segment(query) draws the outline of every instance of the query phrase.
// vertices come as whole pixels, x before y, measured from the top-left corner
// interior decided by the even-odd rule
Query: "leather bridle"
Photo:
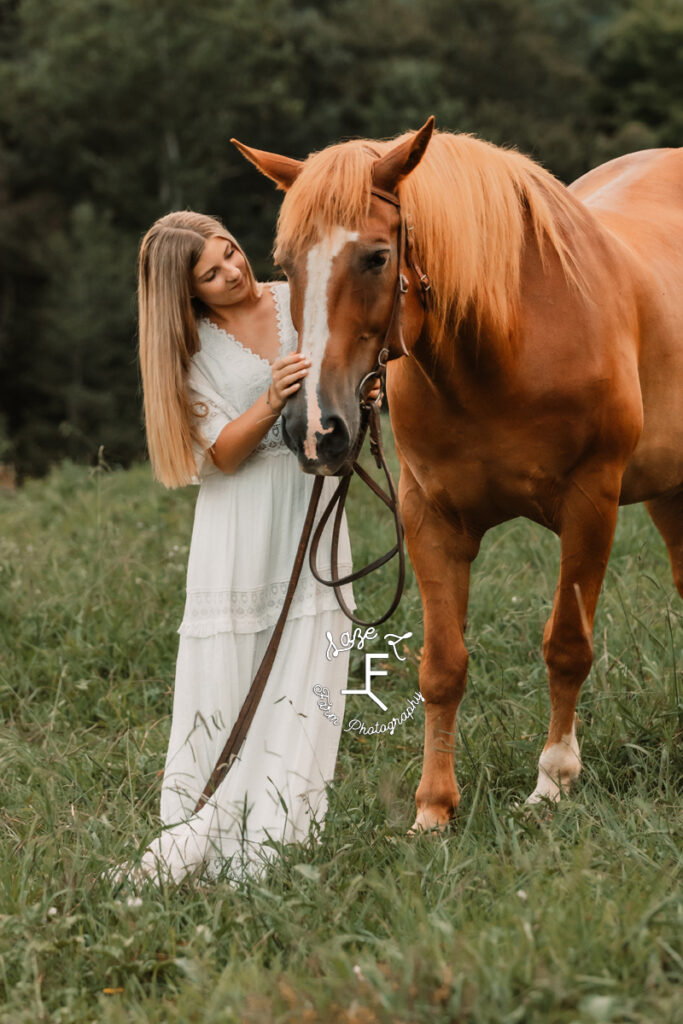
[[[412,228],[405,225],[399,197],[394,193],[372,186],[371,194],[395,207],[398,213],[397,244],[397,273],[392,307],[384,339],[384,347],[389,347],[388,342],[393,328],[396,332],[401,355],[410,356],[403,337],[402,318],[404,299],[410,285],[405,271],[408,267],[415,275],[418,281],[420,297],[424,309],[428,310],[431,288],[430,278],[422,270],[415,259],[412,235]]]

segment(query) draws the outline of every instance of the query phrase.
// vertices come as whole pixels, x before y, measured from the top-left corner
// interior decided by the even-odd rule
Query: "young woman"
[[[272,670],[240,753],[214,795],[197,814],[192,813],[240,711],[283,604],[313,483],[283,441],[279,414],[307,375],[309,361],[296,353],[297,337],[289,315],[288,285],[284,282],[257,284],[246,257],[233,237],[216,218],[180,211],[158,219],[142,241],[139,263],[140,354],[148,447],[155,474],[168,488],[199,481],[176,673],[172,722],[161,796],[161,816],[165,829],[143,854],[141,871],[154,878],[159,870],[176,881],[202,867],[210,876],[225,868],[234,879],[261,868],[276,852],[272,843],[306,840],[311,822],[322,823],[327,807],[325,787],[333,778],[344,708],[349,652],[327,659],[328,631],[335,638],[348,626],[332,590],[316,583],[305,560]],[[339,572],[344,575],[353,569],[346,522],[341,535]],[[314,687],[326,687],[338,726],[320,709]],[[323,569],[329,576],[331,522],[321,544]],[[325,479],[318,517],[338,481]],[[351,608],[356,607],[349,584],[344,589]]]

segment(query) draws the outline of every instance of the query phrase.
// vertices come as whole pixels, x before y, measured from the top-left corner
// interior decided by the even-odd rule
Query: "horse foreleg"
[[[584,470],[573,478],[560,512],[558,533],[561,541],[561,567],[551,615],[544,630],[543,651],[548,671],[551,707],[551,716],[547,741],[540,757],[537,784],[527,803],[534,804],[545,798],[555,802],[578,776],[582,767],[576,733],[576,706],[580,689],[590,670],[593,658],[593,624],[596,607],[610,552],[617,518],[621,467],[608,470],[601,466],[591,471]]]
[[[674,582],[681,597],[683,597],[683,489],[666,497],[654,499],[645,503],[648,511],[666,544],[670,559]]]
[[[415,795],[417,815],[411,831],[444,827],[454,814],[459,802],[459,793],[454,770],[455,714],[465,689],[468,655],[463,638],[469,588],[470,566],[480,544],[467,534],[453,529],[441,514],[427,503],[418,488],[406,486],[404,470],[401,501],[406,529],[406,542],[419,585],[424,609],[424,645],[419,674],[420,689],[424,699],[425,729],[422,777]]]

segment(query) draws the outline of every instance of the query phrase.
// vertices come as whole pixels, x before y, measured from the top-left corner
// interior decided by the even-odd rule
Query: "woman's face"
[[[245,257],[230,239],[223,236],[214,236],[206,241],[200,257],[194,268],[192,278],[192,294],[209,307],[234,306],[246,298],[249,293],[249,279],[247,275]]]

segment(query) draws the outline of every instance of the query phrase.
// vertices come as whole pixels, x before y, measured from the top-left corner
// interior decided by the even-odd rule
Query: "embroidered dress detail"
[[[241,632],[251,632],[267,628],[275,624],[282,608],[288,587],[288,580],[281,580],[248,591],[200,591],[188,594],[183,622],[178,631],[181,635],[200,637],[228,631]],[[325,595],[320,591],[320,585],[311,577],[300,581],[291,604],[289,616],[295,618],[304,615],[316,614],[321,604],[333,610],[337,605],[332,593],[332,601],[324,600]]]

